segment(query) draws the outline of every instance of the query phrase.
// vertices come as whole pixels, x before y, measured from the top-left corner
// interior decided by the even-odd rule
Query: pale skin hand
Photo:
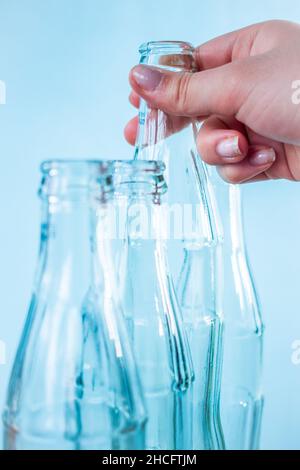
[[[293,82],[300,79],[300,25],[284,21],[269,21],[244,28],[209,41],[196,49],[195,58],[199,72],[193,74],[171,72],[147,66],[138,65],[130,71],[130,82],[133,90],[130,96],[130,102],[137,107],[141,95],[152,107],[161,109],[170,115],[186,117],[205,121],[197,137],[198,150],[204,161],[217,166],[224,180],[235,183],[283,178],[296,181],[300,180],[300,105],[293,103],[292,96],[295,91],[292,87]],[[125,127],[125,138],[133,145],[137,127],[137,118],[133,118]]]

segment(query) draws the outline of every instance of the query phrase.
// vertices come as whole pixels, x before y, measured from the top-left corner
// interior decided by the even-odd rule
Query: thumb
[[[162,110],[169,114],[192,117],[208,116],[214,114],[220,114],[230,116],[236,115],[253,87],[253,79],[257,80],[256,57],[251,57],[215,68],[194,73],[186,72],[176,72],[145,65],[137,65],[130,71],[130,83],[133,89],[151,106]],[[253,68],[256,68],[256,74],[253,73]]]

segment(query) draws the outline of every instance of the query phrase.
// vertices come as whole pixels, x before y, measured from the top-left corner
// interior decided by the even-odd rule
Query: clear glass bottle
[[[12,371],[3,418],[4,424],[4,448],[12,450],[29,449],[64,449],[68,450],[95,449],[144,449],[144,436],[145,414],[142,396],[129,339],[115,288],[109,239],[102,236],[112,191],[112,176],[109,164],[89,161],[49,161],[41,166],[43,176],[39,194],[42,200],[41,238],[37,274],[29,311]]]
[[[263,327],[258,299],[248,261],[244,237],[240,186],[227,184],[212,170],[212,175],[216,190],[223,226],[224,298],[224,354],[221,396],[221,416],[225,438],[226,448],[236,450],[253,450],[259,447],[260,430],[263,406],[263,400],[261,384],[262,375]]]
[[[222,319],[219,289],[220,261],[220,239],[218,235],[218,223],[216,216],[214,195],[205,166],[197,154],[195,143],[196,124],[184,118],[166,115],[163,111],[148,107],[146,102],[141,100],[139,112],[139,124],[135,150],[135,160],[162,160],[166,166],[166,180],[168,187],[167,200],[173,215],[173,228],[168,245],[171,261],[171,271],[176,281],[177,293],[181,306],[185,325],[191,347],[195,376],[193,406],[193,449],[224,449],[224,443],[219,411],[220,383],[220,372],[222,360]],[[163,42],[152,42],[142,45],[140,49],[141,56],[140,63],[156,66],[178,72],[187,72],[191,73],[195,72],[194,49],[190,44],[182,42],[167,41]]]
[[[127,217],[126,236],[121,264],[120,283],[122,287],[123,308],[133,343],[136,358],[142,382],[148,415],[146,434],[146,449],[191,449],[191,438],[192,409],[191,404],[193,373],[190,354],[185,333],[180,310],[168,264],[168,257],[165,236],[165,220],[166,214],[163,199],[166,189],[163,173],[164,165],[160,162],[133,161],[115,163],[115,193],[119,203],[125,200]]]

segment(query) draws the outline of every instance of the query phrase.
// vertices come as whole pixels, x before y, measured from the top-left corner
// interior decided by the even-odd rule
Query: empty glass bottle
[[[127,221],[126,236],[121,263],[120,283],[122,287],[123,308],[132,340],[143,387],[148,415],[146,434],[146,449],[190,449],[192,444],[191,439],[192,410],[191,401],[193,374],[190,353],[186,338],[180,310],[168,264],[168,257],[164,230],[166,213],[163,198],[166,188],[163,173],[164,165],[160,162],[133,161],[115,163],[115,196],[119,202],[126,200]]]
[[[145,414],[141,391],[130,344],[115,288],[109,239],[102,236],[112,191],[112,178],[110,164],[98,162],[75,162],[53,161],[42,164],[43,177],[39,194],[42,200],[41,242],[36,280],[28,315],[12,371],[3,418],[4,422],[4,449],[144,449],[144,434]]]
[[[244,239],[240,190],[239,186],[226,184],[212,169],[213,180],[216,185],[216,191],[224,229],[223,237],[224,247],[223,251],[224,271],[224,321],[225,325],[224,340],[224,351],[223,372],[221,394],[221,416],[225,439],[226,448],[237,450],[252,450],[258,448],[263,404],[261,384],[263,339],[263,327],[257,295],[248,261]]]
[[[195,136],[196,124],[184,118],[166,115],[163,111],[148,107],[146,102],[141,100],[139,112],[139,124],[135,150],[135,160],[162,160],[166,166],[166,180],[168,187],[167,200],[173,215],[173,231],[168,242],[168,246],[171,257],[171,272],[178,281],[177,292],[191,349],[195,375],[193,406],[193,449],[223,449],[224,445],[219,408],[220,386],[220,371],[222,359],[222,323],[219,293],[220,255],[220,240],[218,234],[218,222],[215,217],[216,213],[213,207],[215,203],[213,191],[207,173],[206,168],[197,154],[195,146]],[[188,43],[167,41],[169,42],[151,42],[140,46],[141,63],[168,69],[177,72],[195,72],[195,66],[192,46]]]

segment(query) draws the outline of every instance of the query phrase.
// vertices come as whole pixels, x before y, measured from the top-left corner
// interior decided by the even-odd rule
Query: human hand
[[[221,176],[227,181],[235,183],[283,178],[293,180],[300,180],[300,106],[298,102],[300,93],[291,86],[296,80],[300,80],[300,25],[284,21],[276,20],[253,25],[214,39],[196,48],[195,58],[199,73],[178,73],[140,64],[131,70],[130,81],[133,91],[130,97],[132,104],[137,107],[140,97],[144,98],[151,107],[161,109],[171,115],[204,121],[197,137],[197,147],[202,158],[209,164],[217,165]],[[134,144],[137,127],[137,117],[126,125],[125,136],[130,143]]]

